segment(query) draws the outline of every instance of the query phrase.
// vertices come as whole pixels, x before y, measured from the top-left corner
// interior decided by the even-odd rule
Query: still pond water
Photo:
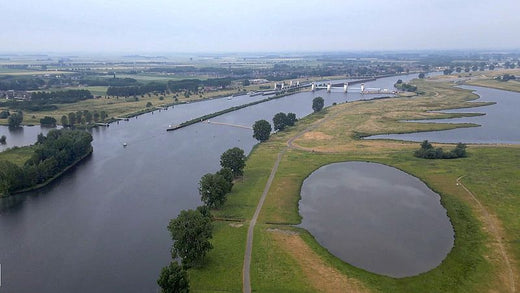
[[[318,242],[336,256],[350,264],[368,271],[393,277],[403,277],[416,275],[430,270],[439,265],[452,248],[454,239],[453,229],[445,210],[440,201],[440,196],[432,191],[420,180],[400,170],[382,164],[359,162],[344,162],[327,165],[318,169],[309,176],[302,185],[299,206],[302,222],[301,226],[306,229],[316,238]]]

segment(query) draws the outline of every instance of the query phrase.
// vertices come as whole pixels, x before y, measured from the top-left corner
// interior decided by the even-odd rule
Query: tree
[[[271,126],[268,121],[264,120],[259,120],[254,123],[253,128],[253,137],[261,142],[263,142],[269,139],[270,134],[272,130]]]
[[[3,134],[0,138],[0,144],[6,144],[6,136],[4,135]]]
[[[280,131],[284,130],[287,124],[287,116],[285,113],[281,112],[280,112],[276,114],[275,115],[273,118],[273,126],[275,130],[276,131]]]
[[[210,208],[218,208],[222,206],[226,200],[226,195],[231,189],[231,184],[221,175],[208,173],[203,176],[199,182],[199,187],[198,189],[201,196],[201,200]]]
[[[75,126],[74,125],[76,122],[76,114],[73,112],[72,112],[68,114],[69,125],[71,126]]]
[[[424,79],[425,77],[425,73],[423,73],[421,72],[418,76],[419,79]]]
[[[0,119],[5,119],[9,117],[10,116],[10,112],[7,110],[2,110],[4,111],[0,111]]]
[[[153,106],[151,102],[147,102],[146,107],[148,108]]]
[[[189,279],[187,273],[178,263],[174,261],[167,266],[162,268],[159,279],[158,278],[157,283],[161,288],[162,293],[190,293]]]
[[[172,239],[174,243],[171,250],[173,258],[181,257],[183,266],[188,267],[200,263],[208,251],[213,248],[212,244],[209,241],[212,237],[213,226],[210,218],[195,210],[182,210],[176,218],[171,220],[168,226]]]
[[[69,124],[68,119],[66,115],[63,115],[61,118],[61,124],[64,128],[65,127]]]
[[[100,117],[101,121],[102,121],[104,122],[107,117],[107,113],[105,111],[101,111],[100,113]]]
[[[294,126],[295,122],[297,121],[296,114],[294,113],[288,113],[287,116],[287,123],[286,121],[287,126]]]
[[[404,82],[400,79],[398,79],[396,83],[397,84],[401,84]]]
[[[237,147],[229,149],[222,154],[220,158],[220,165],[224,168],[229,168],[232,172],[233,176],[237,177],[243,175],[243,168],[245,167],[246,163],[245,164],[246,157],[243,150]]]
[[[23,121],[23,114],[20,110],[19,112],[11,114],[8,119],[8,123],[9,127],[19,127],[20,125]]]
[[[50,126],[55,127],[56,125],[56,119],[52,117],[48,116],[44,116],[46,117],[40,119],[40,124],[46,126]]]
[[[84,111],[85,120],[89,125],[92,121],[93,117],[92,118],[92,113],[87,110],[88,111]]]
[[[312,109],[315,111],[313,112],[318,112],[322,110],[324,106],[324,99],[321,97],[317,97],[313,99],[312,104]]]

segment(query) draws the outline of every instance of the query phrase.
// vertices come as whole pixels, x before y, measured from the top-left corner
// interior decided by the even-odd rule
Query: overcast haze
[[[127,1],[91,0],[80,1],[60,0],[36,1],[32,0],[0,1],[0,7],[2,24],[0,51],[5,52],[240,52],[271,51],[343,51],[366,50],[475,49],[520,49],[520,0],[486,1],[472,0],[450,1],[446,0],[430,1],[407,0],[399,1],[350,0],[294,1],[246,1],[234,0],[212,1],[207,0],[175,1],[149,0]]]

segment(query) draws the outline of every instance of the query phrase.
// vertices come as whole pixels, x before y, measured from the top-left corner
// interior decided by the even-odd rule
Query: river
[[[48,186],[40,190],[0,200],[0,262],[2,266],[2,292],[76,292],[158,292],[156,281],[161,268],[169,263],[171,240],[166,225],[183,209],[194,208],[200,204],[197,186],[201,175],[219,170],[219,157],[225,150],[237,146],[249,153],[257,142],[253,139],[251,130],[221,125],[201,123],[171,132],[164,131],[169,124],[176,124],[212,112],[264,98],[243,96],[230,99],[215,99],[202,102],[178,105],[165,111],[157,111],[111,125],[107,128],[92,129],[94,151],[91,157]],[[250,126],[254,120],[265,119],[270,121],[276,112],[293,112],[302,117],[311,113],[312,98],[322,95],[327,105],[366,98],[358,93],[350,92],[346,95],[340,90],[329,93],[323,91],[299,93],[246,108],[217,117],[211,120]],[[367,87],[391,88],[397,79],[408,80],[417,76],[413,75],[390,77],[367,83]],[[31,131],[24,127],[21,145],[33,142]],[[7,127],[0,127],[0,134],[6,134],[8,142],[14,140]],[[129,145],[125,148],[121,147],[124,142]]]
[[[473,123],[481,126],[478,127],[460,128],[450,130],[400,134],[378,135],[369,137],[369,139],[390,139],[412,141],[421,141],[428,140],[433,142],[450,143],[454,143],[461,142],[465,143],[506,144],[520,144],[520,117],[519,113],[520,105],[520,93],[474,86],[461,86],[461,88],[471,90],[480,97],[477,101],[488,102],[495,102],[495,104],[481,107],[447,110],[441,112],[454,113],[481,113],[486,114],[481,116],[467,117],[451,119],[442,119],[422,120],[421,123]]]

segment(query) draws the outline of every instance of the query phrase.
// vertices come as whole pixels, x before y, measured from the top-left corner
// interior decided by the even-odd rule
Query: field
[[[251,269],[251,287],[256,292],[514,292],[518,286],[520,267],[520,221],[516,213],[520,207],[520,169],[520,146],[468,146],[468,158],[449,160],[427,160],[415,158],[413,152],[419,144],[397,141],[360,141],[360,135],[446,129],[454,125],[405,123],[398,121],[404,119],[437,118],[440,114],[426,111],[469,106],[476,97],[471,92],[452,87],[452,82],[426,81],[414,81],[425,95],[412,98],[397,98],[355,102],[337,105],[303,119],[295,126],[273,136],[270,140],[255,147],[249,157],[243,178],[236,183],[228,201],[222,209],[214,212],[219,219],[226,218],[234,221],[218,221],[213,242],[215,248],[209,253],[204,268],[189,271],[193,292],[240,292],[242,288],[241,272],[245,243],[245,232],[278,154],[284,152],[281,161],[261,212],[255,229]],[[441,202],[447,211],[455,231],[455,246],[439,267],[418,276],[398,279],[376,275],[354,267],[334,257],[307,232],[294,226],[299,223],[298,204],[300,187],[304,179],[316,169],[328,163],[342,161],[368,161],[382,163],[396,167],[423,180],[428,186],[441,195]]]
[[[35,150],[31,147],[19,147],[21,148],[16,148],[0,152],[0,160],[3,160],[11,162],[19,166],[23,166],[24,163],[30,158],[34,151]]]

